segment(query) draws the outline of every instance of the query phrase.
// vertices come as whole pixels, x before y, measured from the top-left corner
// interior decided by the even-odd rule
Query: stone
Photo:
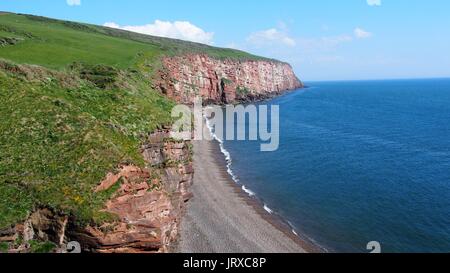
[[[116,215],[119,220],[114,223],[107,223],[100,227],[89,226],[86,228],[69,233],[70,237],[79,241],[85,250],[102,253],[140,253],[167,252],[178,237],[179,225],[186,201],[193,197],[189,190],[193,180],[193,171],[192,162],[188,161],[190,151],[186,142],[176,143],[170,140],[169,130],[164,130],[150,135],[142,146],[142,155],[158,155],[157,157],[151,156],[146,158],[149,165],[149,169],[142,169],[136,166],[121,166],[116,174],[109,173],[96,189],[97,192],[109,189],[121,179],[122,185],[113,198],[107,202],[103,211]],[[175,166],[156,166],[167,160],[175,162]],[[155,173],[160,177],[154,178]]]
[[[206,104],[216,103],[217,104],[227,104],[239,101],[250,101],[259,100],[272,97],[280,94],[285,91],[297,89],[303,87],[303,85],[296,76],[289,64],[272,60],[255,60],[241,61],[229,59],[221,60],[215,59],[203,54],[188,54],[181,56],[167,57],[163,59],[163,69],[160,70],[156,85],[162,93],[166,95],[180,103],[189,104],[193,104],[196,96],[201,96]]]

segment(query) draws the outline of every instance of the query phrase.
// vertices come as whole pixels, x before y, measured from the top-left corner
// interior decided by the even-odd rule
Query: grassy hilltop
[[[0,39],[5,37],[18,38],[18,42],[13,47],[5,47],[1,49],[0,57],[20,63],[35,64],[54,69],[62,69],[74,62],[83,62],[89,64],[102,64],[124,69],[141,65],[145,61],[152,61],[163,55],[171,55],[192,52],[205,53],[213,57],[220,58],[257,59],[262,58],[237,50],[218,48],[192,42],[156,37],[110,28],[92,25],[57,20],[38,16],[9,14],[0,15]]]
[[[114,170],[121,163],[131,163],[142,167],[145,163],[139,152],[140,145],[147,134],[160,127],[171,123],[170,111],[174,103],[152,89],[151,76],[160,66],[159,60],[161,56],[181,54],[189,52],[201,52],[216,58],[253,59],[261,58],[240,51],[217,48],[189,42],[149,36],[97,26],[63,21],[27,15],[20,15],[0,12],[0,153],[0,230],[24,220],[37,207],[48,207],[76,216],[80,224],[99,223],[112,217],[99,212],[111,193],[94,193],[94,189],[107,173]]]

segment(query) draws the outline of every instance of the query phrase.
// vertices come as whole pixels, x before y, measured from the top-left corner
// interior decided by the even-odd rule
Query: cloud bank
[[[297,45],[294,39],[290,37],[285,33],[275,28],[271,28],[271,29],[260,31],[250,34],[247,39],[247,42],[253,45],[258,46],[283,45],[289,47],[293,47]]]
[[[80,6],[81,4],[81,0],[66,0],[66,3],[70,6]]]
[[[382,1],[380,0],[367,0],[367,4],[370,6],[380,6],[382,5]]]
[[[144,25],[136,26],[121,26],[113,22],[109,22],[104,24],[104,26],[114,28],[131,31],[143,34],[184,40],[206,44],[213,44],[214,32],[207,32],[191,23],[187,21],[178,21],[172,22],[166,21],[156,20],[153,23]]]

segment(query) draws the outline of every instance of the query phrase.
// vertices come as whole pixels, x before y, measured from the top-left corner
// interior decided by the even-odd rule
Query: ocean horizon
[[[413,81],[434,80],[450,80],[450,77],[446,76],[442,76],[444,77],[428,77],[406,78],[385,78],[363,79],[343,79],[325,80],[327,79],[319,80],[304,80],[303,83],[305,84],[306,88],[310,86],[312,84],[329,83],[354,82],[370,82],[391,81]]]
[[[450,110],[450,79],[383,80],[306,82],[308,88],[300,89],[269,101],[259,104],[280,105],[280,148],[274,152],[261,152],[257,141],[222,141],[221,148],[227,159],[229,173],[248,195],[259,199],[267,212],[283,218],[292,228],[293,233],[307,239],[330,252],[369,252],[366,245],[372,241],[379,242],[383,252],[450,252],[450,171]]]

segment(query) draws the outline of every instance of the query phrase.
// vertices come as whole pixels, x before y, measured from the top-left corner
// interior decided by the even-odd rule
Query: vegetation
[[[9,248],[9,244],[5,242],[0,242],[0,253],[5,253],[7,252]]]
[[[33,253],[49,253],[53,251],[56,247],[56,246],[54,243],[50,242],[42,242],[34,240],[33,240],[29,242],[30,246],[30,252]]]
[[[231,80],[226,78],[222,78],[221,81],[223,84],[230,84],[233,82]]]
[[[15,45],[1,48],[0,57],[19,63],[37,64],[54,69],[63,69],[74,62],[78,62],[95,65],[101,64],[123,69],[131,67],[139,62],[140,56],[144,55],[152,64],[162,55],[173,55],[185,53],[200,52],[218,58],[249,59],[262,59],[262,58],[237,50],[218,48],[192,42],[156,37],[111,28],[64,21],[29,15],[3,14],[0,18],[0,36],[20,38],[24,40]]]
[[[245,87],[238,86],[236,89],[236,92],[239,97],[244,97],[251,93],[249,89]]]

